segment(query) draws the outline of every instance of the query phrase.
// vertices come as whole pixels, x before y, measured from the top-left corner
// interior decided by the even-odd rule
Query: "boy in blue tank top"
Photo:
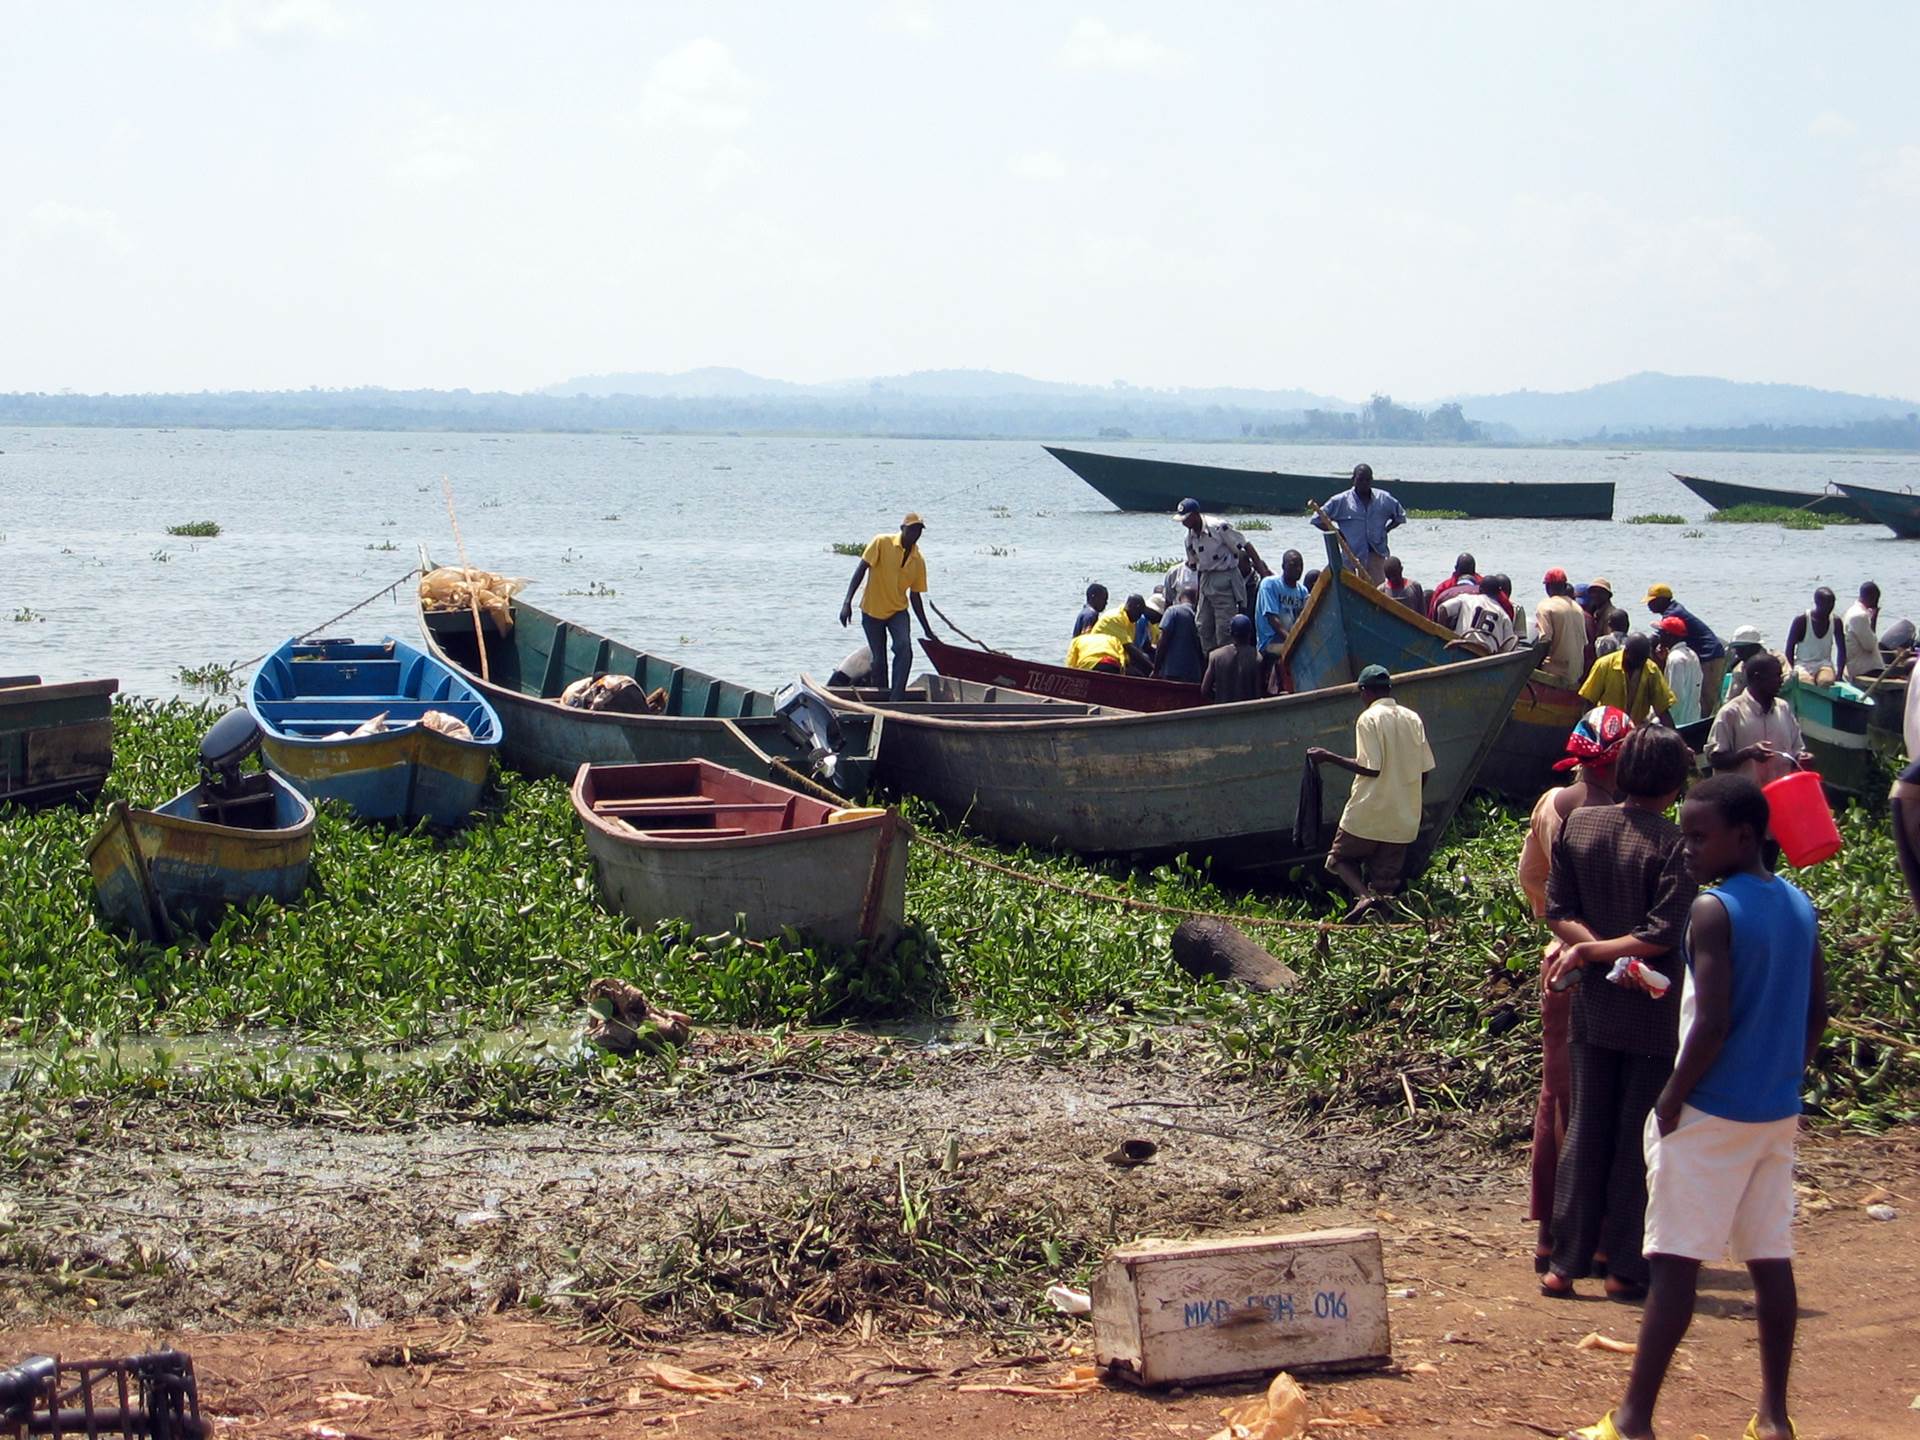
[[[1644,1137],[1649,1191],[1644,1248],[1650,1267],[1650,1289],[1626,1395],[1599,1424],[1569,1433],[1579,1440],[1635,1440],[1651,1436],[1654,1405],[1674,1354],[1692,1321],[1699,1267],[1728,1253],[1747,1265],[1754,1286],[1761,1355],[1761,1399],[1747,1435],[1752,1440],[1790,1440],[1797,1434],[1788,1415],[1787,1391],[1797,1318],[1797,1295],[1792,1265],[1793,1167],[1803,1079],[1826,1025],[1826,977],[1812,905],[1798,888],[1768,871],[1762,857],[1769,820],[1769,804],[1753,780],[1725,773],[1703,781],[1688,793],[1679,815],[1686,861],[1701,890],[1689,917],[1681,1048],[1670,1078],[1648,1120]]]

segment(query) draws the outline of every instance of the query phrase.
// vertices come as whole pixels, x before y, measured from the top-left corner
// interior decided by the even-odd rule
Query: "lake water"
[[[858,640],[836,617],[854,561],[829,549],[894,527],[908,508],[924,514],[932,599],[975,637],[1002,650],[1060,660],[1086,583],[1099,578],[1119,598],[1157,578],[1128,571],[1130,562],[1178,555],[1183,534],[1172,516],[1119,513],[1033,442],[698,437],[40,429],[0,430],[0,671],[54,679],[111,674],[132,694],[180,694],[179,667],[250,658],[344,610],[410,568],[423,541],[442,562],[456,556],[440,482],[448,476],[472,563],[529,579],[528,599],[592,628],[729,678],[771,687],[807,670],[822,678]],[[1393,537],[1411,575],[1430,585],[1463,549],[1515,578],[1516,600],[1532,606],[1545,568],[1563,565],[1577,582],[1604,573],[1632,614],[1646,585],[1662,580],[1724,637],[1741,623],[1758,623],[1775,645],[1818,583],[1849,597],[1869,577],[1883,585],[1886,617],[1920,614],[1920,546],[1872,526],[1811,532],[1702,523],[1706,509],[1668,471],[1808,490],[1842,478],[1891,489],[1920,485],[1920,457],[1110,443],[1082,447],[1249,468],[1341,474],[1363,458],[1381,475],[1428,479],[1606,479],[1617,483],[1616,514],[1667,512],[1689,517],[1687,528],[1584,522],[1413,521]],[[1273,564],[1290,544],[1320,564],[1318,536],[1296,516],[1250,537]],[[409,608],[383,600],[328,633],[413,635]],[[220,537],[195,541],[165,535],[168,524],[215,519]]]

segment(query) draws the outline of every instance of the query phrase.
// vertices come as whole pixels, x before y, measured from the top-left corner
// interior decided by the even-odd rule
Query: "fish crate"
[[[1377,1230],[1340,1229],[1305,1233],[1186,1241],[1142,1240],[1114,1249],[1098,1272],[1092,1288],[1096,1362],[1112,1376],[1150,1387],[1268,1376],[1277,1370],[1316,1371],[1364,1369],[1384,1364],[1392,1357],[1381,1244]]]

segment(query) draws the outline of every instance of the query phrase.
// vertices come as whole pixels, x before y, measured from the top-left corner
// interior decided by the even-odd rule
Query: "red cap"
[[[1685,621],[1677,616],[1667,616],[1660,621],[1657,628],[1665,634],[1679,638],[1684,638],[1687,633],[1687,627]]]
[[[1553,567],[1546,572],[1543,581],[1545,585],[1565,584],[1569,581],[1567,573],[1563,568]]]

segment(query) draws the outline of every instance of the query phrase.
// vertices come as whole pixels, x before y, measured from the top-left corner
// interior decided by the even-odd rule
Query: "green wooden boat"
[[[1357,671],[1347,617],[1363,614],[1359,607],[1325,606],[1301,623],[1314,632],[1298,647],[1299,665],[1332,682],[1327,687],[1286,696],[1149,714],[1104,714],[1064,705],[1058,718],[1026,701],[1010,714],[993,704],[922,706],[861,701],[839,693],[831,701],[842,714],[884,718],[877,774],[883,782],[929,801],[995,840],[1148,861],[1185,852],[1225,870],[1283,880],[1307,878],[1320,867],[1350,785],[1348,773],[1329,766],[1324,772],[1321,845],[1301,847],[1293,839],[1306,747],[1317,745],[1351,754],[1354,722],[1365,704],[1350,676]],[[1395,698],[1421,715],[1437,765],[1425,785],[1421,830],[1408,864],[1417,874],[1483,764],[1535,664],[1534,651],[1522,651],[1415,668],[1395,675]]]
[[[1113,455],[1047,446],[1047,451],[1120,509],[1170,514],[1182,498],[1195,498],[1208,511],[1239,510],[1277,514],[1302,513],[1312,501],[1322,501],[1350,487],[1349,477],[1302,475]],[[1484,519],[1611,519],[1614,502],[1613,482],[1422,481],[1382,480],[1375,482],[1410,510],[1449,511]]]
[[[1899,539],[1920,539],[1920,493],[1886,491],[1843,482],[1839,486],[1848,499],[1856,505],[1870,522],[1891,528]]]
[[[1812,766],[1828,789],[1842,795],[1865,796],[1881,785],[1870,734],[1871,717],[1876,701],[1844,681],[1824,687],[1789,677],[1780,694],[1794,714],[1809,752],[1815,757]]]
[[[1725,509],[1748,505],[1793,508],[1817,515],[1864,521],[1867,517],[1861,506],[1844,494],[1788,490],[1726,482],[1670,472],[1675,479],[1714,509]]]
[[[419,612],[426,650],[470,682],[492,706],[504,727],[500,753],[504,765],[528,774],[572,780],[582,764],[657,763],[701,759],[777,780],[797,772],[850,795],[863,793],[870,779],[879,726],[863,716],[840,720],[837,753],[829,757],[815,739],[781,713],[775,695],[718,678],[609,639],[516,598],[511,603],[512,625],[504,636],[488,623],[484,675],[471,614]],[[625,714],[570,708],[559,697],[572,682],[601,675],[629,676],[646,692],[664,691],[665,709],[657,713]]]
[[[38,675],[0,677],[0,804],[44,804],[76,799],[89,802],[99,793],[113,765],[112,695],[118,690],[118,680],[106,679],[44,684]]]

